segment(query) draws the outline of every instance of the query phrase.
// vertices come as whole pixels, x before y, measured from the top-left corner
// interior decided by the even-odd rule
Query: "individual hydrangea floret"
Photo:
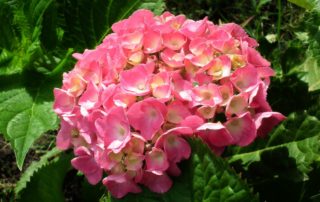
[[[142,191],[141,185],[148,187],[151,191],[159,193],[167,192],[173,184],[170,176],[180,176],[179,162],[190,157],[191,149],[184,137],[193,136],[201,138],[219,156],[228,145],[247,146],[258,137],[265,137],[267,133],[285,117],[277,112],[273,112],[266,99],[270,78],[274,73],[269,62],[256,51],[257,42],[248,36],[239,25],[232,23],[217,25],[206,19],[195,21],[187,18],[183,15],[176,16],[168,12],[158,16],[147,10],[138,10],[127,19],[115,23],[112,27],[113,33],[106,36],[102,43],[93,50],[85,50],[83,54],[77,53],[73,55],[77,60],[74,69],[63,75],[63,87],[54,89],[54,109],[61,119],[61,128],[57,136],[57,147],[63,150],[73,148],[75,157],[71,162],[74,168],[82,172],[91,184],[103,183],[114,197],[120,198],[129,193],[138,193]]]

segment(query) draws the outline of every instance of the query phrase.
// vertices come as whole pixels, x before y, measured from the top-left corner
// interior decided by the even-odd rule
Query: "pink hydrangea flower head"
[[[271,76],[275,74],[267,60],[255,49],[259,45],[239,25],[232,23],[216,25],[206,18],[196,21],[187,18],[183,15],[176,16],[168,12],[156,17],[151,11],[141,9],[135,12],[127,19],[122,20],[112,25],[113,33],[109,34],[95,49],[73,54],[77,62],[73,70],[63,74],[63,87],[54,89],[54,110],[61,119],[61,126],[56,139],[57,147],[62,150],[73,148],[75,156],[71,163],[74,168],[82,172],[91,184],[103,183],[114,197],[121,198],[130,193],[138,193],[142,191],[141,186],[145,186],[154,192],[161,193],[167,192],[173,183],[170,176],[179,176],[183,171],[178,167],[181,161],[190,158],[192,151],[186,137],[194,136],[203,140],[218,156],[230,145],[247,146],[257,138],[263,138],[280,122],[285,119],[284,115],[273,111],[266,99]]]

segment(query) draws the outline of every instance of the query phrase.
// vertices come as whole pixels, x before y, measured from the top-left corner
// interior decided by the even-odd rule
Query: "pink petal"
[[[79,105],[83,108],[87,110],[91,110],[91,109],[99,107],[101,103],[99,103],[99,90],[97,86],[94,83],[90,82],[89,83],[87,86],[86,90],[81,96],[78,102]]]
[[[168,110],[166,118],[166,120],[172,123],[178,124],[179,123],[183,120],[188,116],[191,115],[191,114],[187,107],[181,102],[177,100],[175,100],[167,106],[167,110]]]
[[[286,117],[281,114],[277,112],[264,112],[255,115],[255,124],[257,129],[257,133],[259,136],[264,137],[278,124],[286,118]]]
[[[207,18],[202,19],[204,20],[197,21],[187,20],[183,25],[180,31],[186,36],[191,39],[193,39],[200,36],[204,34],[207,28]]]
[[[131,193],[137,193],[141,192],[141,190],[139,186],[131,180],[126,178],[125,175],[121,174],[123,175],[110,175],[107,177],[103,179],[103,183],[114,197],[119,198],[121,198],[125,196],[126,194]]]
[[[162,49],[162,40],[160,32],[155,31],[151,30],[149,30],[144,34],[144,38],[143,45],[145,54],[146,53],[153,53],[157,52]]]
[[[272,110],[269,104],[266,99],[267,99],[267,93],[263,83],[260,83],[257,87],[253,89],[250,95],[249,99],[250,107],[254,109],[256,113],[267,111],[272,111]]]
[[[161,173],[166,170],[169,166],[169,162],[168,162],[166,153],[160,149],[154,147],[153,146],[152,151],[147,152],[145,157],[146,163],[146,170],[154,173],[157,174]]]
[[[61,122],[61,127],[59,131],[56,139],[56,143],[57,147],[61,150],[65,150],[69,148],[71,145],[72,136],[72,132],[74,128],[69,124],[65,121],[63,119]]]
[[[112,149],[115,153],[118,153],[121,149],[125,147],[126,143],[130,140],[131,136],[129,123],[124,110],[122,107],[116,107],[111,110],[109,114],[102,119],[97,119],[95,123],[95,124],[97,131],[101,137],[104,137],[104,142],[105,144],[108,149]]]
[[[253,48],[248,47],[248,61],[249,63],[258,67],[270,67],[270,62],[263,58],[258,51]]]
[[[193,88],[192,101],[192,106],[196,106],[201,105],[209,106],[213,107],[222,102],[222,99],[218,86],[214,84],[211,83],[207,85],[204,85]]]
[[[234,139],[236,144],[240,146],[246,146],[250,144],[256,137],[257,133],[256,132],[256,128],[255,124],[252,119],[249,112],[248,112],[238,117],[234,117],[229,120],[224,124],[227,129]]]
[[[175,135],[167,135],[165,138],[163,145],[164,145],[164,150],[168,157],[168,160],[171,162],[179,162],[183,159],[187,159],[189,158],[191,153],[191,149],[187,141],[180,137]]]
[[[168,65],[171,67],[175,68],[177,67],[181,67],[185,64],[183,62],[184,60],[184,54],[181,52],[176,52],[168,48],[161,52],[160,56],[163,61]]]
[[[153,98],[150,98],[133,104],[129,109],[127,113],[128,117],[130,123],[135,129],[140,131],[142,136],[143,137],[147,140],[151,140],[154,135],[161,127],[164,122],[164,118],[166,113],[166,109],[164,104]]]
[[[125,157],[124,164],[126,165],[126,169],[136,171],[140,169],[141,169],[142,165],[143,165],[143,161],[145,157],[144,155],[135,153],[131,153],[129,154]]]
[[[214,117],[216,111],[216,107],[204,106],[200,106],[197,110],[197,114],[205,119],[210,119]]]
[[[165,173],[161,175],[156,175],[150,172],[147,172],[147,171],[143,173],[143,176],[142,183],[146,186],[152,191],[158,193],[164,193],[168,191],[171,187],[172,186],[172,182],[171,180]]]
[[[161,36],[163,36],[163,40],[164,46],[172,50],[180,50],[186,42],[187,41],[186,37],[182,34],[178,32],[173,32],[171,33],[166,33]]]
[[[204,123],[204,120],[198,116],[194,115],[193,115],[186,117],[180,124],[181,127],[188,127],[190,128],[194,131],[201,125]]]
[[[244,94],[240,94],[232,96],[226,107],[226,115],[228,116],[232,116],[233,114],[238,115],[240,115],[246,112],[248,107],[248,99],[246,95]]]
[[[234,143],[234,139],[230,134],[223,124],[222,124],[219,122],[215,123],[206,123],[197,128],[197,130],[200,136],[201,137],[210,145],[217,147],[222,147],[230,145]]]
[[[57,114],[61,114],[70,113],[72,112],[75,106],[75,97],[70,94],[66,91],[61,89],[56,88],[55,87],[54,92],[55,101],[53,106],[54,110]]]
[[[121,71],[120,78],[120,84],[123,89],[129,93],[133,95],[140,96],[148,94],[150,90],[149,83],[149,77],[150,75],[146,69],[145,70],[145,65],[138,65],[133,68],[122,72]]]
[[[231,81],[237,89],[241,91],[248,92],[254,88],[255,88],[258,83],[258,77],[257,70],[252,66],[248,65],[248,66],[241,68],[236,69],[236,70],[232,75],[230,79]]]

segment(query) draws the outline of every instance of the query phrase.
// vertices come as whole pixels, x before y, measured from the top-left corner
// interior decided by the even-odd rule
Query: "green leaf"
[[[309,10],[319,7],[320,3],[319,5],[319,1],[315,0],[288,0],[288,1],[301,7]]]
[[[45,201],[48,202],[65,202],[63,190],[62,188],[65,176],[71,168],[70,159],[71,161],[71,155],[62,154],[60,157],[56,157],[49,162],[44,166],[39,165],[39,166],[35,165],[34,167],[40,167],[32,176],[26,186],[20,194],[18,201],[25,202]],[[37,163],[41,164],[44,162],[39,162]],[[34,168],[30,168],[31,171]]]
[[[51,149],[53,150],[47,152],[46,154],[41,157],[39,161],[35,162],[32,162],[32,163],[22,175],[16,185],[15,189],[14,189],[16,197],[17,196],[18,196],[21,191],[26,188],[27,184],[27,182],[28,184],[35,173],[36,173],[42,168],[50,163],[50,160],[55,157],[62,152],[56,148]]]
[[[301,66],[298,68],[300,69],[304,72],[306,73],[302,75],[302,80],[306,81],[309,85],[309,91],[315,91],[320,89],[320,59],[319,61],[316,57],[310,56],[308,56]]]
[[[307,198],[317,191],[306,187],[316,187],[313,185],[309,185],[314,183],[312,177],[314,172],[315,164],[319,164],[320,160],[320,121],[315,117],[305,114],[298,114],[294,113],[288,117],[288,119],[276,128],[270,135],[269,140],[261,140],[246,148],[234,150],[235,155],[230,156],[229,163],[248,180],[248,183],[254,187],[255,191],[259,192],[262,200],[271,201],[281,201],[285,200],[292,201],[302,201],[302,198]]]
[[[144,188],[142,193],[136,194],[130,194],[122,199],[116,199],[109,196],[105,196],[100,200],[109,202],[123,201],[134,202],[134,201],[157,202],[169,202],[178,201],[191,202],[232,201],[257,201],[256,196],[251,193],[250,189],[228,165],[223,159],[214,155],[210,149],[200,140],[196,139],[191,139],[190,141],[192,148],[192,154],[190,159],[181,163],[180,168],[182,168],[182,173],[180,177],[172,178],[173,182],[173,187],[166,193],[161,195],[161,194],[154,193]]]
[[[24,76],[25,78],[16,76],[16,78],[20,84],[14,88],[8,87],[8,83],[1,86],[0,89],[0,131],[10,143],[15,153],[18,167],[22,169],[23,164],[26,154],[36,139],[38,139],[45,131],[57,129],[58,123],[58,119],[52,109],[52,87],[58,84],[53,80],[49,80],[38,74],[25,74]],[[30,81],[26,78],[32,78],[35,81]],[[1,83],[6,81],[0,81]]]

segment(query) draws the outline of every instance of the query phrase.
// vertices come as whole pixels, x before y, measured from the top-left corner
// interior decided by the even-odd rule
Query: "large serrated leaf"
[[[177,201],[190,202],[204,202],[219,201],[223,202],[228,201],[257,201],[257,197],[253,194],[251,192],[249,188],[232,169],[230,169],[227,163],[219,157],[215,156],[212,152],[201,140],[191,138],[190,143],[192,147],[192,153],[191,158],[180,165],[182,169],[182,175],[176,178],[173,178],[173,186],[166,194],[156,194],[144,188],[142,193],[136,194],[130,194],[122,199],[118,199],[108,196],[103,197],[101,201],[111,202],[124,201],[132,202],[136,201],[155,202],[173,202]]]
[[[53,150],[47,152],[44,156],[41,157],[39,161],[35,162],[32,163],[23,174],[18,181],[14,190],[15,191],[15,195],[18,196],[22,190],[26,188],[28,183],[29,183],[34,174],[38,172],[38,170],[45,166],[49,163],[51,158],[53,158],[62,152],[56,148],[51,149]]]
[[[40,168],[31,176],[30,181],[24,189],[20,192],[19,201],[24,202],[34,202],[38,201],[53,202],[64,202],[65,200],[62,187],[63,187],[64,178],[67,173],[71,168],[70,159],[71,161],[71,155],[63,154],[51,160],[44,166],[40,166]],[[42,164],[41,160],[38,164]]]
[[[45,131],[56,129],[58,125],[58,120],[52,109],[52,96],[51,89],[58,83],[53,80],[47,80],[37,74],[26,74],[22,77],[16,76],[18,80],[16,86],[12,89],[9,83],[5,84],[0,81],[1,86],[0,89],[0,131],[10,143],[15,153],[18,167],[22,169],[23,164],[26,154],[36,139],[38,139]],[[31,81],[25,80],[29,77],[35,80]]]

